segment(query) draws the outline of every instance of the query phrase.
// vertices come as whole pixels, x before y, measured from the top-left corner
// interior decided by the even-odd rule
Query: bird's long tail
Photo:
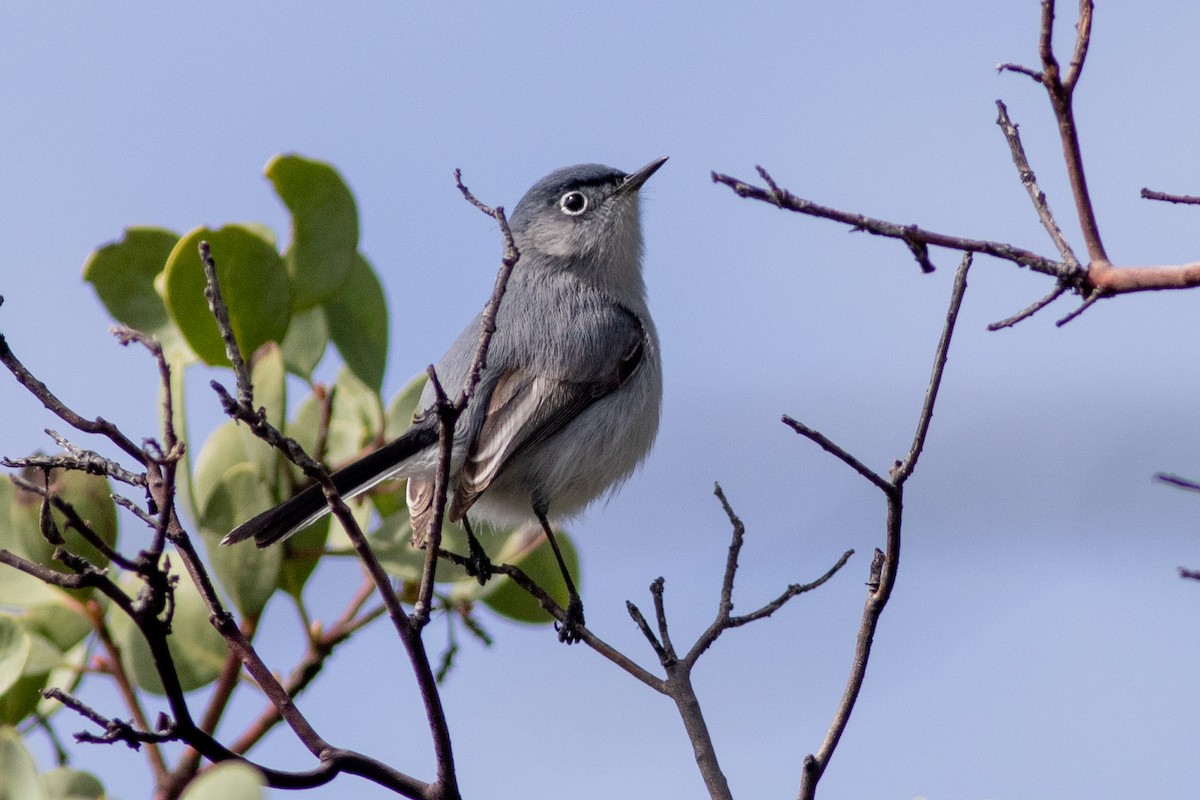
[[[393,441],[330,475],[334,485],[340,494],[347,499],[363,492],[395,473],[397,466],[436,442],[438,438],[437,424],[415,426]],[[291,498],[238,526],[222,539],[221,545],[231,545],[252,538],[260,549],[285,539],[314,522],[329,510],[322,488],[318,483],[307,487]]]

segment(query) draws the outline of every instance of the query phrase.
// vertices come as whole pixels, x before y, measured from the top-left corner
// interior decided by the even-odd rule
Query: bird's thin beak
[[[651,162],[637,171],[627,176],[620,188],[622,192],[629,191],[637,191],[668,159],[668,157],[662,157]]]

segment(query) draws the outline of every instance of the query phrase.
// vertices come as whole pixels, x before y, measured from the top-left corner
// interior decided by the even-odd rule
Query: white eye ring
[[[560,210],[565,214],[572,216],[576,216],[582,214],[588,208],[588,199],[585,194],[577,190],[573,190],[564,194],[560,199],[559,204]]]

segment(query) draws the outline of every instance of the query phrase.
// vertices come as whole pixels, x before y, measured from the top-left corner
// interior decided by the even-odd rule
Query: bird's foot
[[[494,573],[494,567],[490,559],[474,537],[471,537],[469,551],[464,567],[468,575],[475,578],[481,586],[485,585]]]
[[[582,640],[582,630],[585,625],[583,606],[579,597],[573,594],[568,603],[564,621],[555,625],[559,640],[569,645]]]

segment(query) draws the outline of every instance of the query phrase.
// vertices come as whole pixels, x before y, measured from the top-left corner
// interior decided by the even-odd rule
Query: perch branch
[[[884,492],[887,502],[885,551],[876,550],[869,575],[867,596],[856,642],[850,675],[842,697],[825,738],[817,752],[803,757],[799,795],[800,800],[814,800],[817,786],[847,726],[864,682],[877,624],[894,588],[900,557],[904,486],[913,473],[928,435],[953,333],[967,286],[967,276],[972,259],[966,252],[957,271],[948,308],[912,444],[905,458],[895,462],[883,487],[869,476],[876,475],[865,468],[864,476]],[[846,462],[851,457],[840,449],[827,449]]]
[[[1146,188],[1142,188],[1140,194],[1142,198],[1150,200],[1163,201],[1178,204],[1183,204],[1200,205],[1200,196],[1173,194],[1167,193]]]

